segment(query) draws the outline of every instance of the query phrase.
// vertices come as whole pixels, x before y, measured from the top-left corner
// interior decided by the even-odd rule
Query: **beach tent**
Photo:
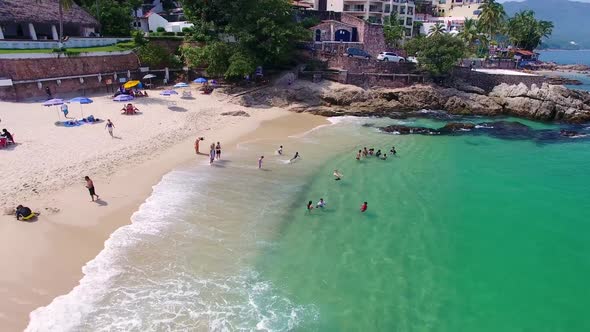
[[[176,91],[172,90],[165,90],[161,92],[160,91],[160,95],[167,96],[174,95],[178,95],[178,93]]]
[[[197,83],[204,83],[208,82],[208,80],[202,77],[200,77],[196,79],[192,82]]]
[[[71,99],[67,102],[72,103],[79,103],[82,117],[84,117],[83,109],[82,105],[85,104],[89,104],[93,103],[93,100],[89,98],[85,97],[77,97],[72,99]]]
[[[134,99],[134,97],[130,95],[122,94],[114,98],[113,101],[122,102],[130,101]]]
[[[59,110],[57,107],[58,106],[64,104],[64,101],[61,99],[51,99],[44,102],[43,105],[47,107],[54,106],[56,106],[56,109],[58,116],[58,120],[59,118]]]

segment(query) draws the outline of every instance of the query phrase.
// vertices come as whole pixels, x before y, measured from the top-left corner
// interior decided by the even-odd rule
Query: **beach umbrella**
[[[43,105],[47,107],[54,106],[56,106],[56,109],[58,116],[58,120],[59,118],[59,110],[57,107],[58,106],[64,104],[64,101],[61,99],[51,99],[44,102]]]
[[[80,105],[80,106],[82,117],[84,117],[83,109],[82,105],[85,104],[89,104],[93,103],[93,100],[89,98],[85,97],[77,97],[72,99],[71,99],[67,102],[72,103],[79,103]]]
[[[121,94],[114,98],[113,101],[124,102],[133,100],[134,98],[133,96],[124,94]]]
[[[196,79],[192,82],[197,83],[206,83],[208,80],[202,77],[200,77]]]
[[[157,76],[153,74],[148,74],[144,76],[143,79],[149,79],[156,78]]]
[[[178,93],[176,91],[172,90],[165,90],[161,92],[160,91],[160,95],[167,96],[174,95],[178,95]]]
[[[185,88],[190,86],[186,83],[178,83],[174,85],[174,88]]]
[[[126,89],[130,89],[140,84],[140,81],[136,80],[132,80],[134,81],[130,81],[124,84],[123,87]]]

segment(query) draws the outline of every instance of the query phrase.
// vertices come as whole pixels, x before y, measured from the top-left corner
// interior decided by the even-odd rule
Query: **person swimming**
[[[360,210],[360,211],[364,213],[368,208],[368,203],[366,202],[364,202],[361,207]]]
[[[372,156],[374,155],[374,150],[375,149],[371,148],[369,150],[369,155]]]
[[[387,160],[387,155],[386,154],[382,154],[384,155],[379,159],[383,160]]]
[[[341,179],[343,175],[336,169],[335,169],[333,173],[333,177],[334,176],[336,181],[342,180]]]
[[[326,202],[322,199],[324,198],[320,198],[319,202],[316,204],[316,208],[324,208],[326,206]]]
[[[391,154],[396,155],[397,153],[396,148],[395,150],[395,146],[392,146],[392,149],[390,151]]]
[[[278,155],[282,155],[283,153],[283,146],[281,145],[277,151]]]
[[[368,153],[368,149],[365,147],[364,146],[362,153],[363,157],[367,157],[369,152]]]
[[[381,150],[379,149],[375,154],[376,157],[380,157],[382,154]]]
[[[307,210],[309,211],[313,210],[314,206],[313,208],[313,202],[311,201],[309,201],[307,205]]]
[[[298,152],[296,152],[293,158],[290,159],[290,162],[292,162],[297,159],[301,157],[300,156]]]
[[[362,150],[359,150],[356,157],[356,160],[360,160],[362,155]]]

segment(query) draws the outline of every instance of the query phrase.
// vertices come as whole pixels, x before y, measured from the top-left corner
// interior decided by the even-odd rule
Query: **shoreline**
[[[48,305],[53,299],[72,290],[83,276],[82,267],[104,248],[104,243],[115,230],[131,222],[131,216],[151,194],[153,186],[159,182],[163,176],[172,170],[195,160],[193,131],[184,139],[143,160],[131,168],[119,168],[114,171],[92,176],[102,200],[100,204],[91,203],[81,181],[54,192],[42,192],[26,201],[34,210],[45,205],[60,210],[56,213],[43,211],[37,222],[29,223],[19,222],[11,215],[0,215],[1,229],[0,236],[5,248],[0,263],[4,272],[0,278],[0,294],[5,300],[0,303],[0,324],[5,331],[22,331],[28,323],[30,312],[39,307]],[[285,110],[273,109],[250,109],[251,117],[230,119],[217,122],[197,136],[205,136],[207,144],[202,144],[201,150],[206,150],[210,140],[221,141],[226,151],[244,136],[253,135],[263,123],[286,117],[290,119],[326,119],[309,115],[296,115]],[[205,155],[200,155],[205,162]]]

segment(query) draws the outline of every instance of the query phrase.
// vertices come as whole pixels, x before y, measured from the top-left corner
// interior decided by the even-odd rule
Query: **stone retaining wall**
[[[517,85],[522,83],[529,87],[533,84],[540,86],[546,81],[546,78],[542,76],[507,75],[508,74],[489,74],[470,70],[469,68],[456,67],[453,72],[453,77],[461,79],[465,81],[469,84],[480,88],[488,92],[492,91],[494,87],[503,83],[510,85]]]
[[[68,57],[41,59],[0,59],[0,76],[12,79],[15,84],[11,87],[0,87],[0,100],[20,100],[34,97],[45,96],[45,89],[48,85],[55,96],[61,93],[70,93],[83,90],[90,90],[105,87],[105,83],[109,79],[113,80],[113,73],[117,72],[121,78],[128,70],[135,71],[140,67],[136,54],[121,55],[86,57]],[[102,74],[102,81],[98,80],[97,74]],[[41,79],[41,89],[38,83]],[[34,81],[32,82],[21,82],[23,81]]]

